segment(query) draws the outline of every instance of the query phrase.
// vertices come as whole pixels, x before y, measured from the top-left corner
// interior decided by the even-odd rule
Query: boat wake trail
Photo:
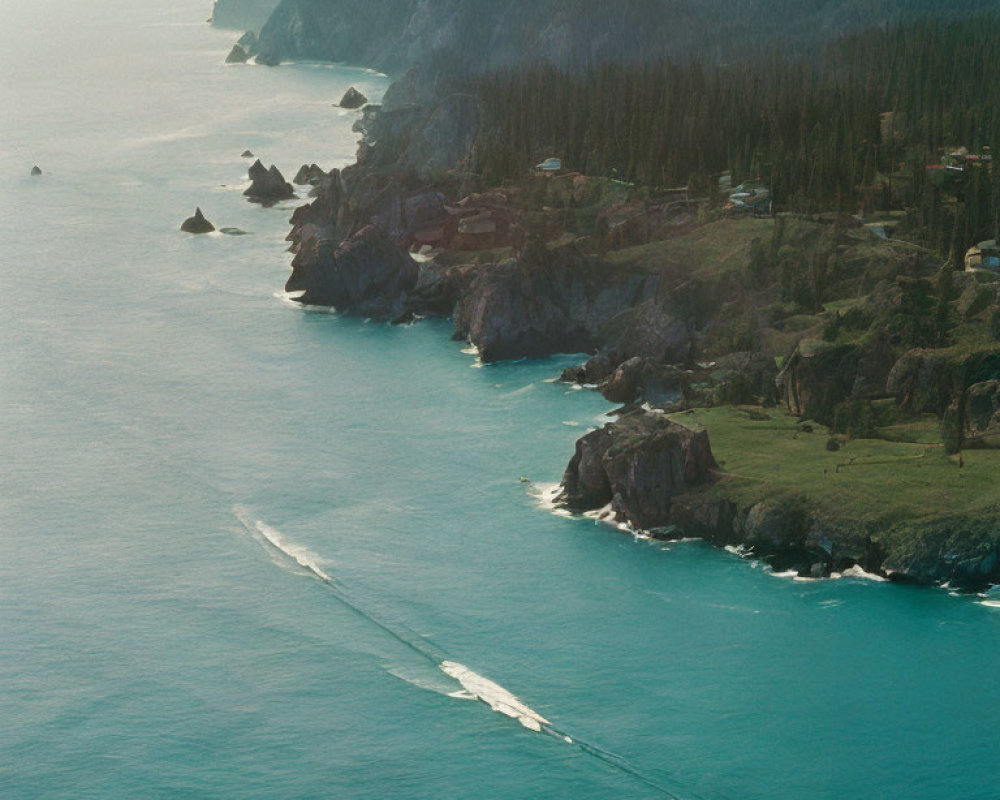
[[[236,506],[233,510],[235,517],[252,537],[283,565],[296,565],[322,584],[347,608],[403,645],[459,684],[462,690],[446,693],[452,697],[479,700],[496,712],[516,720],[526,729],[551,736],[577,748],[607,765],[641,782],[670,800],[679,800],[678,796],[645,774],[623,757],[561,730],[502,686],[475,672],[463,664],[448,659],[442,650],[427,639],[402,625],[372,616],[356,603],[342,585],[323,569],[320,557],[303,547],[287,541],[280,531],[253,517],[244,506]]]

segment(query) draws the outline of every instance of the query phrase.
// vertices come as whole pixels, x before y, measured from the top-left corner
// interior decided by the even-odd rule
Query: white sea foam
[[[986,599],[978,601],[979,605],[990,608],[1000,608],[1000,600],[993,600]]]
[[[233,509],[236,517],[251,534],[259,537],[277,550],[283,553],[302,567],[322,580],[333,584],[334,580],[322,567],[320,557],[305,547],[287,541],[281,532],[260,520],[254,520],[243,507],[238,506]]]
[[[434,669],[429,663],[419,669],[414,665],[386,667],[386,672],[415,687],[441,695],[457,699],[477,700],[476,696],[464,689],[455,690],[453,682],[443,675],[439,669]]]
[[[605,522],[611,524],[618,524],[615,520],[615,514],[612,503],[609,503],[602,508],[585,512],[583,516],[589,519],[592,519],[598,522]]]
[[[517,720],[524,728],[541,733],[543,725],[550,725],[549,721],[529,707],[503,687],[476,673],[460,663],[445,660],[440,666],[441,671],[459,682],[467,692],[489,706],[492,710]]]
[[[522,396],[532,392],[535,388],[535,384],[529,384],[518,389],[500,395],[501,398],[508,398]]]
[[[869,580],[875,582],[887,582],[888,579],[875,573],[865,571],[861,566],[856,564],[841,573],[843,577]]]
[[[559,510],[556,501],[562,489],[561,484],[557,483],[534,483],[529,490],[529,494],[537,500],[540,507],[545,510],[552,511]]]

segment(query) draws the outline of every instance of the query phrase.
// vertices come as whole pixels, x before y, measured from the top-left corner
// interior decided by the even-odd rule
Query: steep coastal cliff
[[[729,61],[749,47],[760,50],[778,46],[783,54],[806,52],[836,35],[868,26],[891,24],[919,14],[945,17],[973,13],[998,4],[979,0],[958,0],[948,5],[921,3],[919,8],[902,0],[873,3],[866,0],[802,0],[793,4],[754,0],[619,0],[613,4],[588,0],[448,0],[284,0],[261,32],[260,59],[264,64],[297,59],[333,60],[396,71],[412,67],[434,54],[445,53],[451,62],[473,72],[543,62],[569,67],[611,61],[645,61],[693,56],[708,61]]]
[[[315,177],[312,202],[295,210],[289,240],[295,256],[286,289],[301,302],[395,323],[430,315],[454,319],[456,338],[475,344],[484,362],[583,351],[589,360],[563,374],[563,380],[593,386],[624,408],[619,422],[583,437],[564,479],[563,504],[575,512],[609,507],[612,518],[663,537],[697,535],[720,546],[739,547],[803,577],[823,577],[856,567],[887,577],[979,589],[1000,579],[1000,538],[993,522],[1000,510],[990,478],[1000,462],[991,448],[997,428],[1000,299],[994,276],[950,274],[928,249],[878,239],[856,219],[843,214],[736,217],[722,213],[715,185],[703,187],[699,198],[567,170],[531,170],[534,159],[524,158],[517,177],[492,186],[473,170],[478,148],[501,135],[469,75],[536,56],[564,64],[638,57],[646,34],[658,41],[648,53],[681,53],[696,40],[700,13],[677,4],[625,3],[612,19],[584,3],[493,3],[285,0],[261,33],[256,57],[266,64],[293,57],[335,59],[393,69],[416,65],[392,86],[381,105],[364,106],[355,127],[362,136],[356,165]],[[851,3],[809,7],[795,19],[834,20]],[[861,13],[891,20],[903,12],[892,3]],[[623,48],[624,31],[638,32],[640,48]]]
[[[265,24],[271,14],[279,4],[280,0],[215,0],[212,16],[212,22],[216,27],[244,31],[257,31]]]

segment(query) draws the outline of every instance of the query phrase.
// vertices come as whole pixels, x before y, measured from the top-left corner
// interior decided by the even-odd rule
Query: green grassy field
[[[987,514],[1000,506],[1000,450],[970,450],[962,453],[962,467],[957,457],[947,457],[942,446],[935,440],[936,421],[922,421],[896,427],[898,436],[909,440],[857,439],[844,443],[836,453],[827,450],[828,435],[824,426],[812,425],[812,433],[806,432],[808,424],[780,410],[744,407],[721,407],[675,413],[671,418],[689,428],[707,428],[713,451],[725,476],[712,490],[729,494],[744,507],[766,497],[800,497],[822,517],[885,525],[897,521],[922,519],[959,514]]]

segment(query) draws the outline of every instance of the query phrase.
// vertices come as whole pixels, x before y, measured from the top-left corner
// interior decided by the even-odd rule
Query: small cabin
[[[966,252],[964,262],[966,271],[989,270],[1000,271],[1000,245],[994,240],[987,240],[973,246]]]
[[[562,170],[562,161],[558,158],[553,157],[545,160],[535,166],[535,170],[544,173],[554,173]]]

